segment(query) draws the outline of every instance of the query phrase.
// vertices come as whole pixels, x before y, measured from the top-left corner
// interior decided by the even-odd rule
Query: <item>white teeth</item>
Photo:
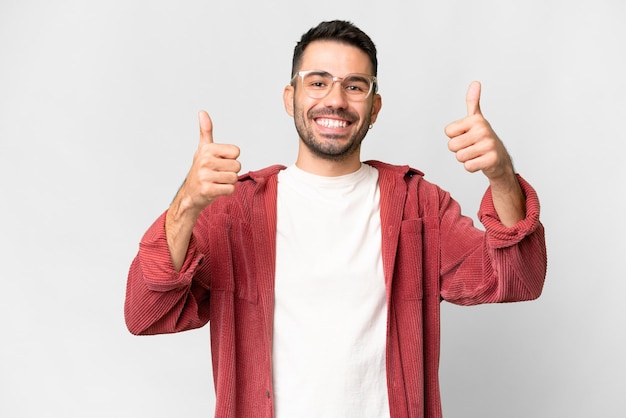
[[[319,118],[316,122],[321,125],[328,128],[344,128],[349,124],[345,121],[332,119]]]

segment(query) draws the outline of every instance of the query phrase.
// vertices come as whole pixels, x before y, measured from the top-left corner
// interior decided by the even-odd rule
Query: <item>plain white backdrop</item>
[[[443,302],[441,372],[444,416],[492,418],[626,417],[626,310],[624,162],[626,3],[620,0],[344,1],[70,1],[0,0],[0,325],[0,416],[8,418],[37,417],[211,417],[214,403],[207,328],[168,336],[136,337],[127,333],[122,316],[127,271],[143,232],[168,205],[185,176],[197,144],[197,111],[205,108],[213,117],[215,140],[240,145],[244,172],[276,163],[291,164],[295,158],[297,135],[282,105],[282,89],[289,80],[292,50],[302,33],[323,20],[339,18],[353,21],[370,35],[378,46],[383,107],[378,121],[364,143],[363,156],[416,167],[460,201],[466,214],[474,216],[487,182],[481,174],[467,174],[446,147],[444,125],[465,115],[464,91],[474,78],[483,82],[482,110],[512,153],[518,171],[538,189],[547,233],[549,270],[543,296],[534,302],[461,308]]]

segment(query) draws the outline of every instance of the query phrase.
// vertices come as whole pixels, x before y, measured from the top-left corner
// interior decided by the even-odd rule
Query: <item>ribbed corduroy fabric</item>
[[[381,199],[382,251],[388,303],[387,360],[387,381],[391,418],[437,418],[442,416],[438,379],[441,299],[461,305],[529,300],[540,296],[546,272],[546,255],[544,231],[539,219],[539,201],[533,188],[518,176],[527,200],[526,218],[510,229],[499,222],[488,190],[482,201],[479,216],[486,232],[475,228],[470,218],[462,216],[459,205],[444,191],[423,179],[421,172],[405,167],[369,161],[379,172]],[[163,213],[144,235],[129,272],[125,305],[125,319],[130,332],[143,335],[177,332],[200,327],[210,321],[211,347],[216,397],[215,417],[273,417],[272,362],[273,285],[275,260],[277,172],[285,167],[273,166],[241,177],[234,195],[218,199],[203,212],[194,229],[185,262],[180,272],[174,270],[167,247]]]

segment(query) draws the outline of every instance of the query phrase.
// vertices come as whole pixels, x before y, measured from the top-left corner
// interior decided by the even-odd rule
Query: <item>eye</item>
[[[332,84],[332,78],[329,74],[313,72],[308,74],[304,78],[304,84],[306,88],[315,89],[325,89]]]
[[[345,87],[346,90],[352,92],[362,92],[366,91],[365,87],[363,85],[352,84],[350,85],[345,86]]]
[[[323,81],[311,81],[309,84],[309,86],[317,88],[322,88],[326,86],[327,84]]]
[[[370,86],[370,81],[363,77],[357,76],[352,76],[345,78],[342,84],[346,92],[358,94],[363,93],[368,93]]]

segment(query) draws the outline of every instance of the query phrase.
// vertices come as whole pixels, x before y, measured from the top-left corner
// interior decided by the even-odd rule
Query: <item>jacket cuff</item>
[[[540,203],[536,192],[533,187],[518,174],[517,178],[520,185],[525,196],[526,204],[526,217],[511,227],[506,227],[501,223],[494,206],[491,192],[491,188],[488,188],[482,200],[478,214],[479,219],[486,229],[487,239],[491,247],[496,248],[502,248],[516,244],[527,236],[533,233],[540,225]]]
[[[166,292],[176,289],[190,286],[191,281],[198,266],[205,256],[197,251],[197,246],[193,234],[190,241],[184,263],[179,272],[176,271],[172,262],[165,231],[165,221],[166,211],[154,222],[144,235],[140,243],[138,255],[141,268],[146,285],[150,290],[160,292]]]

